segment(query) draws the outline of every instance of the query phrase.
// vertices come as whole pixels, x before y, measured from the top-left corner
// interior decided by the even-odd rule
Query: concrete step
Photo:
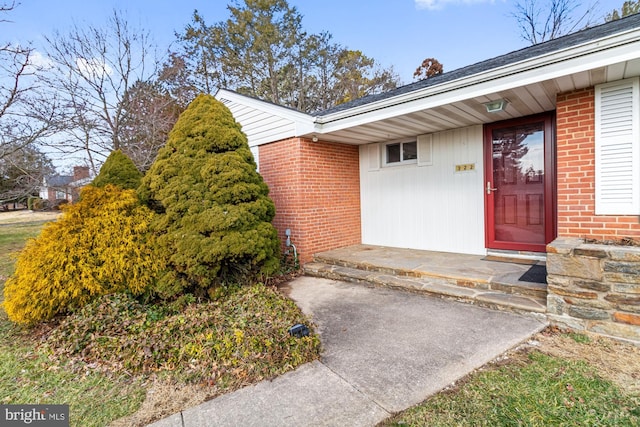
[[[467,278],[462,278],[427,276],[402,273],[414,273],[385,269],[380,269],[370,265],[362,265],[360,269],[349,265],[342,265],[322,262],[318,259],[313,262],[305,264],[303,268],[305,274],[317,277],[403,289],[461,301],[491,308],[526,313],[546,313],[546,285],[543,297],[537,290],[531,294],[525,294],[514,292],[514,287],[503,284],[497,284],[497,289],[491,289],[492,283],[474,283]],[[337,260],[343,264],[349,264]]]
[[[370,272],[380,273],[394,276],[425,279],[431,282],[442,284],[468,288],[497,291],[504,293],[535,298],[546,301],[547,291],[547,285],[543,283],[527,282],[519,280],[520,273],[504,274],[500,276],[488,277],[476,277],[472,274],[470,275],[440,274],[428,271],[412,270],[407,269],[383,267],[376,265],[358,261],[349,261],[339,258],[334,258],[325,253],[314,256],[314,262],[350,268]]]

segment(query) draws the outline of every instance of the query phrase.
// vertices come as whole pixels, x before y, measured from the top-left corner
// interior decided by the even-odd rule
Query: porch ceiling
[[[640,58],[601,67],[501,90],[439,106],[400,114],[375,121],[351,126],[347,128],[319,133],[313,132],[303,135],[310,138],[315,136],[324,141],[347,143],[356,145],[415,137],[417,135],[520,117],[543,112],[555,110],[556,94],[589,87],[606,82],[640,75]],[[498,113],[487,113],[483,103],[506,98],[509,102],[505,111]]]

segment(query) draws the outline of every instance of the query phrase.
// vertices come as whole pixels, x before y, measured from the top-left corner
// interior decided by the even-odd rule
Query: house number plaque
[[[470,171],[475,170],[475,163],[472,163],[468,164],[459,164],[455,166],[455,171],[458,172]]]

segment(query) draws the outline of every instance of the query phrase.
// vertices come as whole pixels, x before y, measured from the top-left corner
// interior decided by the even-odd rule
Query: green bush
[[[44,210],[46,206],[47,201],[41,198],[36,198],[33,202],[33,210]]]
[[[271,222],[275,214],[275,207],[268,195],[268,188],[258,173],[245,136],[229,110],[212,96],[201,95],[194,100],[180,117],[170,134],[167,143],[159,152],[154,163],[143,179],[139,191],[140,197],[159,212],[153,228],[158,235],[158,250],[169,268],[162,276],[156,289],[161,296],[170,297],[189,292],[198,294],[213,293],[218,286],[230,283],[243,283],[259,275],[273,274],[279,267],[279,244],[276,231]]]
[[[97,187],[103,187],[110,183],[123,189],[137,189],[141,181],[142,175],[131,159],[119,150],[115,150],[110,154],[101,168],[99,173],[91,184]]]
[[[76,204],[64,206],[62,217],[44,227],[38,238],[30,240],[18,258],[14,275],[6,281],[4,291],[4,308],[12,322],[29,324],[49,319],[58,314],[81,307],[96,297],[106,294],[125,291],[140,295],[151,286],[156,274],[162,267],[153,256],[148,228],[154,213],[140,204],[135,192],[108,185],[103,188],[89,186],[83,189],[81,200]]]
[[[34,196],[30,196],[27,200],[27,206],[29,210],[42,210],[44,207],[44,201],[40,197]]]

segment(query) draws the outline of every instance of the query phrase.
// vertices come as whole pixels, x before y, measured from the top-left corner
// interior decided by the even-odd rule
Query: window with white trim
[[[640,215],[640,78],[633,78],[595,86],[595,146],[596,176],[595,183],[596,200],[595,214],[600,215]]]
[[[396,165],[410,163],[417,163],[417,141],[410,141],[408,142],[398,142],[385,144],[385,165]]]

